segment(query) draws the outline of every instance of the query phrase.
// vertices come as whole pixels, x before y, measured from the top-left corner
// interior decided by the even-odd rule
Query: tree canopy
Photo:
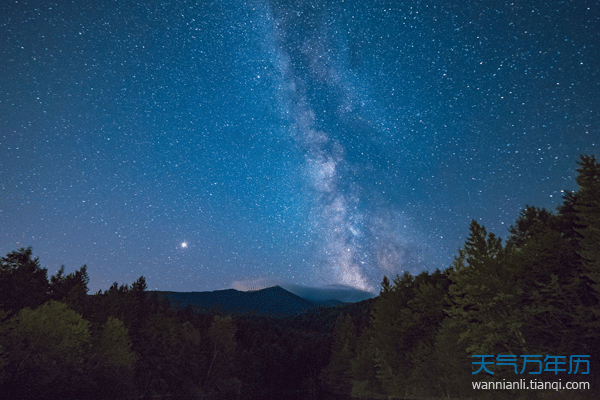
[[[106,290],[89,295],[87,266],[66,275],[64,266],[50,278],[30,248],[21,248],[0,259],[0,393],[6,399],[47,399],[70,398],[102,399],[131,398],[212,399],[229,398],[248,399],[271,396],[308,399],[348,396],[368,398],[507,398],[547,399],[554,398],[592,398],[599,395],[600,346],[600,165],[593,156],[582,156],[578,164],[577,191],[565,191],[562,203],[555,213],[527,204],[510,227],[505,241],[473,219],[470,224],[467,239],[447,270],[383,277],[379,297],[353,305],[317,310],[287,319],[197,313],[190,309],[176,311],[149,293],[143,276],[130,285],[115,283]],[[517,374],[511,361],[522,355],[587,356],[589,375],[545,373],[536,377],[548,382],[586,381],[592,384],[590,391],[472,391],[472,382],[513,381],[534,376]],[[478,372],[472,355],[497,357],[493,375]]]

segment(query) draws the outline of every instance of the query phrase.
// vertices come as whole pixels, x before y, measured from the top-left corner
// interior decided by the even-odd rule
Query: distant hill
[[[161,301],[167,300],[174,309],[179,310],[190,306],[195,312],[216,312],[237,315],[251,315],[283,318],[301,313],[315,308],[327,306],[341,306],[346,304],[336,300],[313,302],[296,295],[279,286],[275,286],[260,290],[244,292],[232,289],[204,292],[149,291]]]
[[[333,305],[342,305],[350,303],[355,303],[375,297],[373,293],[354,288],[349,286],[341,285],[331,285],[324,287],[311,287],[292,284],[284,284],[283,287],[287,290],[307,300],[317,303],[321,303]]]

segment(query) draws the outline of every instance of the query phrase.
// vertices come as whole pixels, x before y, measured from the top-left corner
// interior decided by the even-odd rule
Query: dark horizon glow
[[[319,287],[344,286],[375,292],[383,276],[447,268],[464,242],[472,218],[502,237],[527,203],[553,210],[561,203],[561,190],[575,190],[576,162],[580,154],[598,155],[600,116],[600,5],[597,1],[526,2],[320,1],[152,1],[86,2],[78,0],[67,3],[10,2],[0,5],[0,149],[0,253],[4,254],[29,245],[52,275],[64,264],[68,272],[87,264],[92,292],[145,276],[150,290],[197,291],[293,284]]]

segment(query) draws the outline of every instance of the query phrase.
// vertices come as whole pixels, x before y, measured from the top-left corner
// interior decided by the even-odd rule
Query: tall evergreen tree
[[[31,308],[35,308],[48,300],[49,285],[47,275],[47,268],[40,268],[39,258],[32,258],[32,248],[30,247],[17,250],[9,253],[0,260],[0,309],[7,311],[9,315],[13,315],[23,308],[27,307]]]
[[[64,274],[64,264],[56,274],[50,278],[50,297],[53,299],[64,302],[77,312],[83,313],[87,303],[87,299],[89,278],[87,271],[87,266],[83,265],[80,269],[73,272],[67,275]]]
[[[579,166],[577,179],[578,189],[571,197],[570,212],[574,215],[573,222],[578,256],[580,257],[580,277],[579,294],[581,301],[580,309],[575,314],[578,328],[582,330],[577,336],[579,347],[592,356],[591,368],[600,369],[600,349],[598,345],[600,338],[600,290],[600,165],[594,156],[583,155],[578,162]],[[600,385],[600,379],[594,375],[592,385]]]
[[[352,395],[372,395],[375,388],[380,388],[380,393],[396,397],[402,397],[427,394],[432,395],[435,389],[425,383],[431,377],[426,365],[430,363],[434,351],[436,331],[445,317],[444,308],[449,282],[447,275],[438,270],[432,274],[424,272],[415,277],[407,273],[394,278],[392,285],[386,278],[382,283],[382,289],[373,309],[370,326],[363,335],[368,335],[368,349],[358,350],[354,366],[355,378]],[[370,371],[374,371],[377,383],[369,382]],[[429,386],[423,389],[422,385]]]
[[[578,292],[579,283],[578,272],[578,260],[574,243],[561,232],[560,218],[543,210],[528,207],[517,221],[516,226],[511,228],[511,236],[506,247],[510,250],[505,264],[511,274],[510,281],[518,290],[518,300],[512,314],[520,313],[521,317],[524,345],[528,352],[541,351],[540,345],[562,352],[573,350],[575,318],[577,307],[580,302]]]
[[[464,249],[460,250],[449,275],[452,282],[449,291],[452,304],[448,312],[451,317],[456,318],[465,329],[460,338],[465,343],[467,351],[473,354],[489,354],[521,344],[523,340],[520,327],[519,316],[515,314],[514,306],[518,289],[511,285],[510,272],[504,266],[505,252],[500,239],[492,233],[488,233],[484,226],[472,220],[469,233]]]
[[[557,217],[545,209],[527,205],[520,213],[518,218],[513,225],[509,227],[510,236],[507,242],[507,247],[514,247],[519,248],[523,247],[528,240],[537,235],[549,229],[554,228],[558,225]]]

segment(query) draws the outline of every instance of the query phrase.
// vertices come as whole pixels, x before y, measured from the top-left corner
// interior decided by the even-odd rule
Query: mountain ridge
[[[339,307],[348,304],[335,299],[320,301],[312,301],[297,295],[277,285],[254,291],[239,291],[235,289],[226,289],[211,291],[193,292],[149,291],[153,296],[162,301],[168,301],[172,308],[179,310],[189,307],[194,311],[200,313],[213,312],[236,315],[246,315],[276,317],[282,318],[299,314],[309,310],[321,307]]]

